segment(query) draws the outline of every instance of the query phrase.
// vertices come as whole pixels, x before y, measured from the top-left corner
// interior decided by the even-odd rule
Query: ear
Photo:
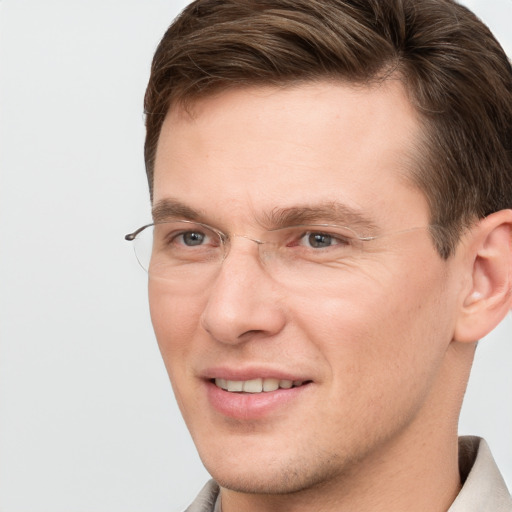
[[[466,287],[462,299],[462,308],[456,324],[454,339],[460,342],[475,342],[482,338],[495,328],[505,316],[512,306],[512,210],[508,209],[496,212],[481,220],[470,232],[467,248],[470,259],[470,285]]]

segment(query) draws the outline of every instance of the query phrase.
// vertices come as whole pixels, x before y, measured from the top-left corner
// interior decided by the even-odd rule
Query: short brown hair
[[[278,86],[325,79],[365,84],[392,74],[402,79],[411,101],[420,114],[424,134],[417,166],[412,171],[412,179],[426,195],[431,213],[431,224],[440,227],[433,230],[435,244],[441,256],[447,258],[453,251],[462,230],[475,219],[512,206],[512,68],[502,48],[485,25],[469,10],[451,0],[197,0],[188,6],[167,30],[155,53],[145,99],[146,128],[145,161],[151,196],[156,149],[164,117],[173,104],[185,104],[221,89],[254,85],[274,85]]]

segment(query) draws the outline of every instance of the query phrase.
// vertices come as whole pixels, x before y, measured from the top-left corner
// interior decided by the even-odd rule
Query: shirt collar
[[[448,512],[480,512],[484,510],[495,512],[512,512],[512,501],[506,485],[498,469],[487,444],[483,439],[471,436],[459,437],[459,466],[463,487]]]

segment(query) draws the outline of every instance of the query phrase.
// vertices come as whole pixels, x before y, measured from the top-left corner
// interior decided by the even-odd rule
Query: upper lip
[[[274,368],[266,366],[256,367],[237,367],[220,366],[208,368],[200,372],[200,376],[206,380],[217,379],[222,379],[234,381],[245,381],[260,378],[272,378],[280,380],[301,381],[311,380],[311,378],[299,373],[283,369]]]

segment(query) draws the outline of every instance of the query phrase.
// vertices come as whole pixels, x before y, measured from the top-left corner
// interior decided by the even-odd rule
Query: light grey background
[[[162,33],[186,2],[129,0],[5,0],[0,3],[0,316],[0,512],[158,512],[178,510],[189,502],[207,478],[180,417],[152,334],[146,301],[146,282],[123,235],[150,218],[142,154],[143,134],[142,100],[152,55]],[[510,485],[512,481],[512,357],[512,321],[510,317],[480,346],[461,420],[461,432],[480,434],[487,438]],[[512,0],[467,1],[493,29],[512,56]]]

